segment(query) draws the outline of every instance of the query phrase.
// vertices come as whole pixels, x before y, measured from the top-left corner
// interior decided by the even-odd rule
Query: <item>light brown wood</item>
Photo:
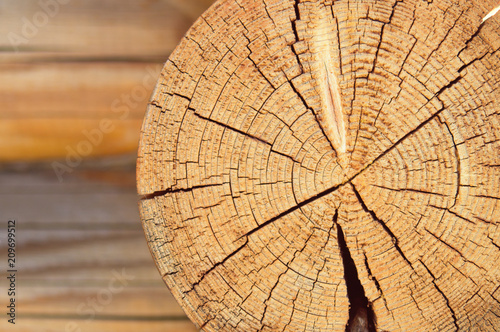
[[[16,327],[16,331],[23,332],[51,332],[55,331],[82,332],[109,331],[134,332],[138,331],[159,332],[195,332],[199,331],[190,321],[175,321],[167,323],[160,321],[153,321],[149,322],[129,320],[117,321],[110,320],[104,321],[97,320],[89,322],[73,321],[69,319],[65,320],[61,320],[56,318],[50,318],[42,319],[38,318],[24,321],[21,327]],[[13,328],[4,322],[0,322],[0,328],[7,331]]]
[[[494,331],[500,326],[500,92],[500,15],[482,19],[499,4],[495,1],[433,0],[334,1],[220,0],[196,22],[165,65],[143,124],[137,175],[142,220],[153,257],[167,285],[193,322],[204,331]]]
[[[212,0],[110,0],[105,2],[97,0],[66,0],[14,1],[0,0],[0,129],[0,162],[36,161],[58,159],[63,161],[82,144],[88,145],[78,156],[85,159],[120,154],[135,154],[142,120],[147,104],[164,62],[191,24],[210,4]],[[112,120],[112,130],[101,132],[102,139],[90,141],[84,133],[99,130],[102,119]]]
[[[169,331],[178,332],[197,331],[163,283],[151,258],[139,220],[135,187],[135,173],[132,164],[127,167],[116,167],[108,170],[80,167],[64,177],[61,183],[51,169],[46,170],[35,168],[25,171],[1,170],[0,175],[0,218],[5,222],[14,217],[17,221],[16,233],[18,271],[16,281],[16,325],[9,324],[7,316],[0,320],[0,331],[62,331],[66,332],[87,331]],[[9,280],[3,277],[0,281],[0,303],[7,305],[11,298],[8,294]],[[0,252],[7,253],[7,231],[0,231]]]
[[[110,0],[105,3],[97,0],[57,0],[31,1],[23,0],[12,2],[2,1],[2,11],[0,15],[2,22],[0,29],[0,47],[3,52],[0,62],[7,63],[31,62],[35,60],[52,60],[57,59],[65,61],[69,59],[89,61],[113,59],[117,60],[158,59],[170,53],[193,21],[214,1],[208,0],[147,0],[143,1],[125,0]]]

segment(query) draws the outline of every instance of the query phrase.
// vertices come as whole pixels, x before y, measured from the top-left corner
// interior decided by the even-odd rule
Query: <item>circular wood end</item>
[[[149,106],[142,129],[137,174],[141,216],[149,246],[163,278],[192,321],[204,331],[493,331],[500,325],[500,14],[483,19],[499,3],[495,1],[435,0],[298,1],[278,0],[221,0],[199,18],[166,63]]]

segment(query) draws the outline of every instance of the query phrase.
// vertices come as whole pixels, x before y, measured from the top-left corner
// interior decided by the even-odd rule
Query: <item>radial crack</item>
[[[387,22],[384,22],[381,29],[379,42],[378,43],[376,51],[374,60],[370,73],[374,73],[378,60],[379,54],[381,47],[385,29],[388,24],[391,24],[392,19],[395,13],[395,9],[397,5],[402,0],[396,0],[392,5],[392,10]]]
[[[402,251],[399,245],[399,241],[398,239],[386,224],[380,219],[376,216],[375,212],[369,209],[363,200],[361,196],[355,187],[352,183],[350,183],[353,190],[356,196],[364,211],[368,213],[372,216],[373,220],[377,221],[382,227],[387,234],[391,237],[393,244],[395,248],[401,256],[408,264],[413,269],[412,265],[408,259]]]
[[[264,321],[268,307],[268,303],[270,300],[274,291],[278,285],[282,276],[284,276],[290,270],[291,270],[290,266],[296,258],[297,254],[303,252],[312,236],[314,234],[314,230],[308,237],[305,241],[304,244],[300,250],[295,251],[293,257],[289,262],[285,264],[286,266],[286,270],[279,275],[275,283],[271,289],[269,294],[267,298],[264,302],[265,307],[260,321],[262,325],[262,329],[264,327],[270,327],[263,323],[265,322]]]
[[[272,146],[272,144],[256,136],[250,134],[239,129],[232,127],[229,125],[210,118],[201,115],[197,113],[194,109],[190,109],[193,113],[196,116],[202,119],[216,124],[229,130],[233,131],[242,135],[260,142],[270,146]]]
[[[284,211],[278,215],[269,219],[240,237],[239,239],[249,236],[268,225],[277,220],[284,217],[289,214],[307,205],[308,204],[313,202],[329,194],[334,192],[346,183],[342,183],[338,185],[330,188],[310,198],[305,200],[290,208]]]
[[[490,240],[493,245],[500,250],[500,245],[494,242],[494,239],[489,236],[489,233],[487,236]]]
[[[441,121],[439,117],[438,116],[438,120],[446,126],[448,132],[451,137],[454,148],[456,161],[457,172],[457,187],[454,199],[454,201],[453,205],[448,208],[452,209],[456,204],[460,193],[461,183],[461,167],[462,169],[460,155],[457,144],[455,140],[455,138],[449,126],[446,122],[447,121]]]
[[[224,184],[221,183],[217,184],[212,184],[193,186],[188,188],[168,189],[155,191],[149,194],[145,194],[141,196],[140,200],[146,200],[155,199],[153,198],[164,196],[171,193],[188,192],[190,192],[196,189],[207,188],[212,187],[221,186]]]
[[[294,159],[294,157],[285,154],[281,152],[277,151],[273,149],[273,144],[269,142],[268,142],[263,139],[251,134],[223,123],[210,118],[205,117],[197,113],[192,109],[189,109],[194,112],[192,113],[196,116],[202,119],[216,124],[224,128],[242,135],[246,137],[257,141],[266,145],[270,147],[271,151],[282,156],[290,159],[294,162],[299,163],[298,161]]]
[[[422,122],[416,127],[408,132],[380,154],[370,162],[365,165],[360,171],[350,178],[349,182],[354,179],[361,174],[372,165],[389,153],[409,137],[419,131],[423,127],[439,116],[439,114],[445,110],[443,106],[427,119]],[[442,93],[446,89],[442,88],[438,93]],[[455,84],[457,80],[456,80],[449,84]],[[438,96],[438,94],[435,95]]]
[[[376,332],[376,319],[371,304],[366,297],[364,289],[359,279],[357,270],[345,240],[344,234],[342,228],[338,222],[338,211],[337,209],[332,221],[337,226],[337,238],[344,268],[344,279],[345,279],[350,306],[349,313],[349,319],[346,328],[346,332]]]
[[[374,283],[381,297],[388,312],[390,312],[390,310],[387,304],[387,301],[383,292],[381,286],[379,282],[373,274],[370,267],[368,262],[368,258],[365,252],[363,252],[364,257],[364,261],[365,267],[370,278]]]
[[[292,30],[294,34],[296,41],[295,40],[296,43],[300,41],[301,40],[299,36],[297,25],[297,21],[300,21],[300,12],[298,6],[299,2],[296,0],[294,2],[295,19],[292,22]],[[300,62],[299,56],[295,51],[293,47],[292,46],[292,50],[296,57],[297,62],[302,73],[304,72],[301,61]]]
[[[248,238],[246,238],[244,243],[242,245],[232,252],[221,261],[214,264],[211,268],[204,272],[200,279],[194,283],[193,284],[191,288],[184,293],[188,293],[194,290],[196,286],[198,286],[204,279],[207,275],[220,265],[222,265],[228,260],[242,250],[248,243]]]
[[[434,275],[426,265],[421,261],[420,262],[427,271],[428,273],[432,278],[432,283],[435,289],[440,293],[444,300],[451,314],[456,331],[460,331],[459,326],[457,320],[456,314],[454,310],[450,305],[450,301],[449,300],[442,290],[437,286],[436,282],[436,278]]]

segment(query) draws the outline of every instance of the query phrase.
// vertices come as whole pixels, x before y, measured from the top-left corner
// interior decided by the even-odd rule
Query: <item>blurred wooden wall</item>
[[[84,151],[85,156],[98,156],[136,152],[138,135],[146,105],[164,62],[191,24],[213,1],[207,0],[0,0],[0,161],[37,160],[65,158],[69,150],[78,148],[78,144],[88,139],[84,133],[99,129],[102,119],[110,119],[113,129],[106,132],[99,144],[92,144],[91,152]]]
[[[196,331],[164,285],[149,253],[138,216],[134,164],[140,128],[148,100],[163,64],[189,26],[213,1],[207,0],[0,0],[0,252],[3,275],[7,269],[6,223],[10,219],[17,219],[17,314],[15,327],[7,322],[7,278],[0,279],[1,331]],[[54,162],[68,167],[58,174]],[[122,286],[116,284],[120,275],[124,278]]]
[[[39,169],[26,172],[4,170],[0,175],[0,207],[1,229],[0,246],[2,274],[0,281],[0,331],[67,331],[75,332],[150,331],[193,332],[198,330],[187,318],[162,281],[149,252],[139,220],[133,168],[122,167],[116,168],[76,169],[59,183],[51,169]],[[7,322],[8,281],[5,277],[7,269],[6,229],[8,219],[16,219],[16,322],[15,327]]]

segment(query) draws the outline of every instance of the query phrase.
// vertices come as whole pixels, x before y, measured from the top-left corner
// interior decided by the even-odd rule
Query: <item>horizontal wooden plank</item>
[[[149,98],[159,75],[161,65],[157,63],[37,63],[26,65],[0,65],[0,161],[32,161],[50,158],[59,159],[81,160],[99,156],[136,153],[142,120]]]
[[[113,276],[102,287],[88,286],[60,287],[40,282],[36,285],[28,286],[22,282],[17,283],[18,295],[16,299],[17,309],[23,316],[38,315],[76,316],[82,319],[95,316],[152,317],[165,318],[172,317],[180,320],[186,316],[163,283],[148,287],[130,286],[130,281],[126,279],[120,280]],[[0,301],[7,304],[9,300],[6,294],[0,294]],[[121,276],[121,272],[116,272],[117,276]]]
[[[59,164],[59,173],[67,173],[73,165],[79,165],[84,160],[103,156],[127,154],[137,151],[140,129],[142,121],[138,119],[130,120],[114,120],[108,122],[112,129],[105,134],[101,129],[102,119],[91,120],[81,119],[41,119],[9,120],[1,119],[0,124],[0,162],[27,161],[27,162],[51,159],[61,160],[62,164]]]
[[[27,287],[36,286],[40,284],[62,288],[83,287],[106,287],[110,279],[118,273],[130,276],[129,285],[139,287],[158,287],[165,288],[151,256],[142,232],[137,231],[108,230],[104,231],[70,230],[29,231],[17,228],[16,233],[16,268],[19,272],[18,282]],[[2,234],[0,251],[7,252],[5,231]],[[8,280],[0,278],[0,286],[6,285]]]
[[[42,195],[63,194],[70,195],[86,193],[130,193],[135,194],[136,189],[135,172],[135,155],[128,158],[120,159],[108,158],[104,160],[96,160],[97,167],[105,167],[105,169],[97,168],[88,168],[88,165],[84,164],[79,167],[74,168],[73,172],[69,173],[60,182],[49,163],[42,165],[23,165],[31,168],[25,171],[15,170],[13,169],[0,171],[0,195],[4,195],[8,196],[15,195]]]
[[[49,162],[43,170],[26,172],[13,170],[0,172],[0,216],[3,220],[16,219],[21,232],[20,236],[30,237],[30,231],[45,231],[57,235],[56,231],[62,232],[69,230],[86,230],[100,231],[115,230],[134,231],[142,233],[138,211],[138,197],[135,185],[135,168],[133,164],[127,164],[104,171],[97,169],[88,169],[75,166],[72,171],[65,174],[60,180]],[[42,237],[40,232],[36,237]],[[61,240],[65,239],[63,233]]]
[[[97,223],[101,225],[102,229],[105,229],[107,223],[135,224],[140,225],[140,220],[138,215],[137,206],[138,196],[132,192],[125,192],[123,193],[85,193],[69,195],[67,194],[53,194],[1,195],[0,204],[0,216],[4,216],[4,219],[13,218],[17,219],[20,225],[24,222],[57,223],[84,223],[93,224]],[[23,208],[30,205],[30,209]]]
[[[89,57],[128,57],[167,56],[175,46],[191,24],[211,2],[204,0],[174,0],[162,1],[112,0],[104,2],[96,0],[40,1],[19,0],[17,1],[1,1],[7,4],[0,10],[0,49],[15,53],[14,57],[4,57],[2,61],[11,61],[18,62],[23,56],[23,52],[62,52]]]
[[[155,320],[151,319],[141,320],[126,319],[120,320],[94,320],[89,322],[85,321],[68,318],[55,319],[50,317],[46,319],[40,318],[35,319],[31,318],[24,319],[20,317],[16,320],[16,324],[14,327],[4,319],[0,322],[0,330],[6,331],[14,330],[17,332],[51,332],[55,331],[72,332],[114,332],[112,331],[129,332],[145,331],[152,332],[194,332],[199,330],[191,322],[183,320]]]
[[[0,115],[1,119],[23,120],[28,119],[98,119],[105,118],[125,120],[136,119],[142,119],[146,104],[159,76],[165,58],[160,62],[52,62],[48,63],[40,62],[28,64],[0,64],[0,109],[4,110]]]

